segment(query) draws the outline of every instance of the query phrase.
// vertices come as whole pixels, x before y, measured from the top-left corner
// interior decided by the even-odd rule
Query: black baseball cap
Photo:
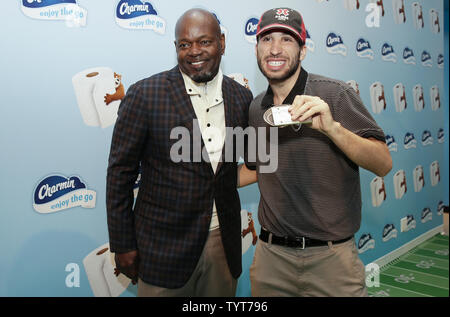
[[[301,14],[297,11],[293,9],[289,8],[275,8],[265,12],[261,17],[258,23],[256,36],[258,39],[260,35],[270,30],[282,30],[287,31],[293,35],[300,43],[302,45],[304,45],[306,40],[306,29]]]

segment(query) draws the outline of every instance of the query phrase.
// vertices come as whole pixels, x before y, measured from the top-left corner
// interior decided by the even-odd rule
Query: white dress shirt
[[[206,83],[196,83],[188,76],[181,71],[185,85],[186,91],[190,98],[197,118],[203,141],[205,145],[214,174],[220,160],[224,144],[226,131],[225,126],[225,116],[223,99],[222,94],[222,89],[223,73],[219,68],[218,74],[210,81]],[[213,206],[213,212],[210,227],[210,231],[219,228],[216,205],[214,199]]]

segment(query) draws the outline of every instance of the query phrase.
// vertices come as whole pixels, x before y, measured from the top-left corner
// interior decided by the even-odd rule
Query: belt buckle
[[[301,245],[300,249],[304,250],[305,248],[305,237],[297,237],[295,238],[296,242],[302,243],[301,244]]]

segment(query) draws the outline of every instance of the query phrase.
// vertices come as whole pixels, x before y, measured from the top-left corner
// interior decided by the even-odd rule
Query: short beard
[[[260,58],[257,60],[259,68],[263,75],[272,83],[279,83],[284,81],[294,75],[299,67],[300,63],[300,50],[297,57],[295,60],[296,61],[294,65],[290,68],[286,74],[279,78],[275,77],[270,77],[267,72],[265,72],[262,66],[262,62]]]
[[[218,69],[215,73],[213,72],[207,72],[203,74],[193,75],[189,77],[195,82],[198,83],[205,83],[211,81],[215,77],[218,72]]]

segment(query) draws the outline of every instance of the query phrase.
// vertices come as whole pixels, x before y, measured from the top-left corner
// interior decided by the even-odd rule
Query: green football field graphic
[[[449,297],[449,237],[439,234],[422,243],[416,247],[380,269],[379,287],[375,286],[368,288],[369,295],[375,297]]]

